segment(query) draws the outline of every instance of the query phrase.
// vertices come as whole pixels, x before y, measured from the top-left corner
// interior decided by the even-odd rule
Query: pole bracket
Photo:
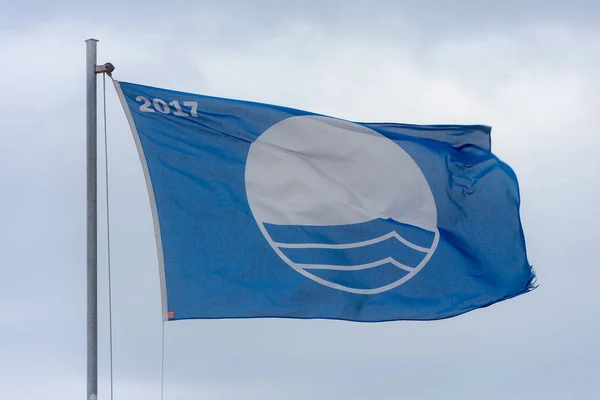
[[[105,73],[110,77],[112,76],[112,72],[116,69],[112,63],[108,62],[103,65],[96,65],[95,70],[96,74],[100,74]]]

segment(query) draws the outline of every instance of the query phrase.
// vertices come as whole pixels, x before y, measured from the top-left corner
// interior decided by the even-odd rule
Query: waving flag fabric
[[[534,287],[534,274],[528,262],[519,213],[519,191],[516,176],[510,168],[490,152],[490,127],[475,125],[420,125],[354,122],[290,108],[179,92],[124,82],[115,83],[136,142],[147,183],[156,233],[165,319],[280,317],[341,319],[356,321],[427,320],[447,318],[525,293]]]

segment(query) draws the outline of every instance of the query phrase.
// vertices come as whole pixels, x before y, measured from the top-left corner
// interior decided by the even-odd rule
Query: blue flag
[[[276,317],[341,319],[354,321],[431,320],[452,317],[533,290],[534,274],[528,262],[519,213],[519,190],[514,172],[490,152],[490,127],[475,125],[414,125],[391,123],[357,123],[290,108],[186,93],[122,82],[115,83],[135,139],[146,178],[155,227],[162,287],[164,319]]]

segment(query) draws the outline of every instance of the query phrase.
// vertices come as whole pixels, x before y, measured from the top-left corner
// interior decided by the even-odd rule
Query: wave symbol
[[[420,270],[430,257],[437,243],[437,233],[394,221],[377,219],[366,223],[338,226],[303,226],[263,224],[266,235],[274,249],[286,263],[305,275],[310,275],[312,279],[320,280],[356,293],[377,293],[384,290],[390,285],[399,284],[409,279]]]

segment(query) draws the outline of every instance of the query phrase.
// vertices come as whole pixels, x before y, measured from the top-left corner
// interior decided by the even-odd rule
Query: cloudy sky
[[[113,61],[117,79],[178,90],[280,104],[353,120],[416,123],[481,123],[493,126],[492,150],[515,169],[521,186],[522,214],[530,261],[536,269],[540,287],[532,293],[445,321],[369,324],[329,321],[261,320],[183,321],[165,324],[165,400],[204,399],[596,399],[600,390],[600,299],[597,288],[600,277],[597,257],[600,192],[599,122],[600,93],[600,2],[590,0],[424,1],[200,1],[22,1],[0,0],[0,188],[0,240],[2,252],[0,297],[0,399],[85,399],[85,38],[99,38],[99,62]],[[159,288],[152,223],[143,174],[129,128],[112,86],[107,88],[111,199],[115,399],[160,399],[161,329]],[[100,203],[100,399],[108,399],[108,352],[105,205]],[[100,179],[100,197],[106,192]]]

